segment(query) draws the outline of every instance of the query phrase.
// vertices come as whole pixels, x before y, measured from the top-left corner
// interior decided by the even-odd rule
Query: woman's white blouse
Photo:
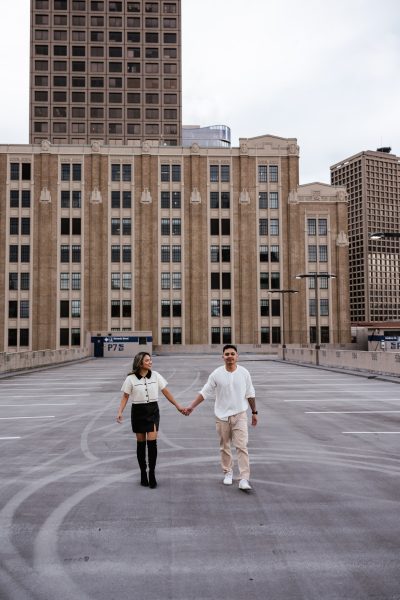
[[[154,402],[158,400],[158,393],[167,386],[167,382],[157,371],[151,371],[150,377],[145,377],[139,378],[133,374],[127,376],[121,389],[121,391],[130,395],[133,403],[136,404]]]

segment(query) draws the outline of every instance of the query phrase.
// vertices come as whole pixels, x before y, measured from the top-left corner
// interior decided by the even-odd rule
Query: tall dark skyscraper
[[[133,145],[142,140],[158,140],[161,145],[174,146],[181,144],[181,0],[170,1],[92,0],[31,0],[30,131],[30,143],[39,143],[46,138],[55,144],[84,144],[100,139],[106,144],[120,144]]]

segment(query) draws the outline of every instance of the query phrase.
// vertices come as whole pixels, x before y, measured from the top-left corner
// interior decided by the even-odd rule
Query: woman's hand
[[[116,420],[117,422],[121,424],[123,420],[122,414],[118,413]]]

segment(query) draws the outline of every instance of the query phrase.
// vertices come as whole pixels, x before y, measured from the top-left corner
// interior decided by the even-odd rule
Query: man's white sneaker
[[[250,490],[252,489],[250,485],[248,480],[244,479],[241,479],[239,483],[239,489],[240,489],[244,491]]]
[[[231,471],[226,473],[225,472],[225,476],[223,482],[224,485],[232,485],[233,483],[233,472]]]

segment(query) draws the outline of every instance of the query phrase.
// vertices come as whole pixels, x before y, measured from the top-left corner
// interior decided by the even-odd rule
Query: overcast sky
[[[329,182],[329,166],[362,150],[373,150],[380,146],[391,146],[394,153],[400,155],[400,2],[396,0],[226,0],[182,0],[183,74],[183,123],[200,125],[225,124],[231,127],[233,145],[237,146],[239,138],[268,134],[297,138],[300,149],[300,183],[317,181]],[[1,76],[0,111],[0,143],[28,143],[29,37],[29,0],[0,0],[0,66]]]

